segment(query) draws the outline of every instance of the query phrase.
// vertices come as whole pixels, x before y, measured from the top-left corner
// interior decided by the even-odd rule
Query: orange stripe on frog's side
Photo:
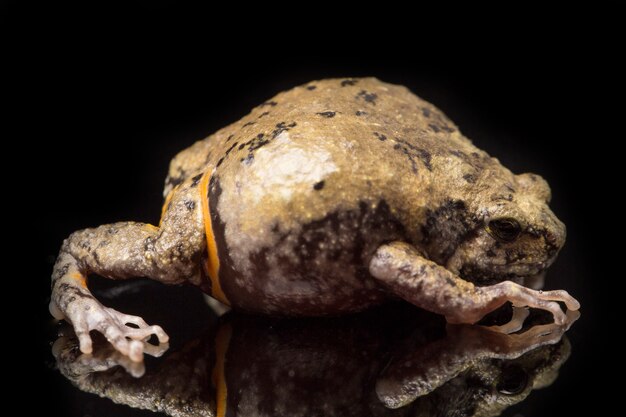
[[[213,231],[209,204],[208,193],[209,181],[211,173],[207,172],[203,176],[199,185],[200,197],[207,244],[208,256],[208,260],[207,271],[211,280],[212,286],[211,295],[218,300],[226,305],[230,305],[229,301],[222,290],[219,278],[219,268],[220,264],[218,254],[217,245]]]
[[[212,379],[216,392],[216,417],[225,417],[227,409],[227,387],[225,377],[226,355],[232,332],[232,328],[230,324],[224,324],[219,329],[215,341],[215,355],[216,359],[212,374]]]
[[[168,208],[170,203],[176,187],[174,189],[169,192],[165,199],[164,203],[162,207],[161,217],[159,223],[159,227],[160,227],[163,221],[164,216]]]
[[[83,288],[87,288],[87,282],[85,277],[81,274],[77,272],[70,274],[70,277],[75,280],[79,282],[79,283]]]

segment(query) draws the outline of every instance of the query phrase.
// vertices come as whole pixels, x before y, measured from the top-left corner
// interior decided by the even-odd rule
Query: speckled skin
[[[328,315],[358,311],[396,296],[445,316],[449,321],[472,323],[506,302],[550,310],[559,324],[565,317],[556,301],[564,301],[570,309],[578,309],[578,303],[564,291],[540,292],[518,285],[548,268],[565,241],[565,227],[548,208],[550,190],[543,178],[532,174],[514,175],[496,160],[474,146],[442,112],[404,88],[371,78],[317,80],[278,95],[252,110],[250,114],[185,150],[173,159],[166,182],[164,215],[159,228],[135,223],[120,223],[76,232],[65,242],[53,271],[52,313],[70,319],[81,339],[81,349],[89,351],[89,328],[103,332],[119,350],[140,360],[140,345],[125,338],[141,339],[153,332],[166,339],[161,329],[141,323],[139,330],[131,331],[123,324],[128,317],[101,306],[88,292],[84,279],[90,272],[117,279],[143,275],[168,283],[192,282],[232,307],[252,312],[294,315]],[[513,219],[515,230],[504,236],[496,230],[497,219]]]
[[[413,309],[401,312],[382,309],[357,316],[331,320],[315,319],[290,320],[232,315],[225,317],[218,329],[212,329],[180,350],[151,365],[141,379],[134,378],[116,365],[129,366],[119,354],[107,346],[100,346],[93,356],[80,356],[74,339],[66,337],[56,342],[53,349],[60,371],[81,389],[133,407],[162,411],[173,416],[303,417],[320,415],[349,417],[452,416],[483,417],[500,415],[505,409],[525,399],[534,390],[550,385],[569,356],[570,346],[563,333],[577,316],[574,312],[565,326],[550,324],[533,327],[521,334],[507,335],[478,326],[460,325],[446,326],[442,319]]]

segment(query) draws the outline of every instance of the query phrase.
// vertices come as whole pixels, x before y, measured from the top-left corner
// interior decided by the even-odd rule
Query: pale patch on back
[[[305,147],[296,143],[290,139],[289,133],[285,131],[278,136],[272,146],[258,150],[255,156],[255,162],[247,174],[248,187],[255,203],[259,202],[267,193],[269,189],[284,200],[289,200],[295,192],[301,191],[307,185],[311,185],[322,180],[328,175],[339,170],[333,160],[331,153],[325,150],[309,146]]]
[[[251,269],[250,255],[265,247],[274,247],[280,234],[271,231],[270,227],[279,225],[284,230],[296,232],[302,219],[292,218],[289,225],[279,215],[287,211],[279,209],[291,204],[304,193],[312,193],[314,184],[324,180],[331,174],[338,172],[339,168],[333,159],[332,153],[323,148],[294,140],[290,137],[290,133],[285,131],[278,135],[272,143],[256,151],[253,165],[241,167],[232,182],[227,179],[222,183],[224,190],[218,206],[221,219],[225,222],[226,239],[231,257],[238,268],[244,275]],[[293,252],[284,256],[297,256]],[[256,213],[250,219],[249,213]]]

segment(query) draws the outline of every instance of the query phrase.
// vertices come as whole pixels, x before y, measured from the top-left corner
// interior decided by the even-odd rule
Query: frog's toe
[[[88,354],[93,352],[92,341],[89,332],[95,330],[103,334],[116,350],[136,362],[142,361],[144,351],[147,345],[146,341],[154,334],[162,344],[168,342],[169,338],[160,326],[149,325],[140,317],[125,314],[110,308],[105,307],[94,299],[84,300],[87,305],[77,305],[67,311],[78,339],[81,352]]]
[[[79,343],[79,348],[82,353],[87,354],[91,354],[93,350],[92,341],[90,334],[90,328],[86,316],[80,315],[75,312],[70,311],[71,315],[70,320],[72,324],[77,338]]]
[[[560,290],[544,291],[538,290],[536,296],[539,298],[545,300],[558,301],[563,302],[567,306],[568,310],[580,310],[580,303],[565,290]]]
[[[121,319],[126,325],[131,324],[137,327],[126,331],[128,332],[127,337],[136,340],[148,340],[153,334],[156,335],[160,343],[165,343],[169,341],[169,337],[159,325],[148,325],[141,317],[130,315],[120,313]]]

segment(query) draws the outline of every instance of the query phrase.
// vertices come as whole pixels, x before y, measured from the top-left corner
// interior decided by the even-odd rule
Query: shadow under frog
[[[79,388],[133,407],[165,412],[173,416],[347,416],[496,416],[510,406],[523,400],[531,391],[551,384],[570,353],[570,344],[563,334],[578,317],[578,312],[569,312],[565,325],[550,324],[533,326],[518,334],[505,334],[482,326],[464,325],[446,325],[442,318],[412,308],[389,306],[369,312],[337,319],[277,319],[254,317],[232,313],[223,317],[219,324],[151,366],[142,378],[135,378],[123,369],[142,374],[144,364],[131,361],[103,341],[92,356],[81,354],[74,336],[63,336],[54,344],[53,351],[60,371]]]

